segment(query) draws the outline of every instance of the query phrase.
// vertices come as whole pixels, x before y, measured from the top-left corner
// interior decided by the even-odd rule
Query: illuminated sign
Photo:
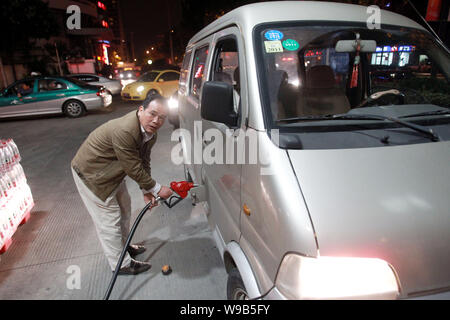
[[[323,52],[322,51],[314,50],[309,50],[305,52],[305,57],[311,57],[322,56],[323,54]]]
[[[416,47],[417,46],[412,46],[407,45],[403,46],[390,46],[378,47],[376,48],[376,52],[411,52],[415,51]]]
[[[102,54],[103,52],[102,60],[103,60],[105,64],[109,64],[108,51],[108,49],[109,45],[107,44],[102,44]]]
[[[106,10],[106,7],[102,2],[98,1],[97,4],[98,7],[104,10]]]

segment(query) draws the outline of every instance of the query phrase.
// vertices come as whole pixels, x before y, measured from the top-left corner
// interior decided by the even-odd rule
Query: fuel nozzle
[[[185,199],[187,195],[189,190],[195,187],[197,187],[197,185],[191,182],[185,181],[180,181],[178,182],[174,181],[170,183],[170,185],[171,189],[175,192],[182,198]]]

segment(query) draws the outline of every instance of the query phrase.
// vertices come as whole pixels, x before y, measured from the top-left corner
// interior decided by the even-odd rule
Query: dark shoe
[[[139,261],[132,259],[131,258],[131,262],[129,266],[121,268],[118,273],[120,275],[135,275],[146,271],[150,269],[152,264],[148,263]]]
[[[129,245],[128,250],[127,250],[131,257],[133,258],[138,255],[146,251],[146,248],[144,246],[138,245]]]

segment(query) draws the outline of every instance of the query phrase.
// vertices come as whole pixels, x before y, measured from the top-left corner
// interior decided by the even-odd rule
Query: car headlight
[[[138,86],[136,89],[137,92],[140,93],[144,90],[144,86],[140,85],[142,86]]]
[[[170,109],[177,109],[178,107],[178,100],[176,98],[172,97],[170,97],[168,103]]]
[[[276,286],[280,291],[284,295],[289,299],[397,299],[399,292],[396,276],[393,271],[386,261],[380,259],[368,258],[325,257],[309,258],[294,254],[287,254],[283,260],[277,275],[276,282]]]
[[[120,74],[119,77],[122,78],[124,77],[123,74]]]

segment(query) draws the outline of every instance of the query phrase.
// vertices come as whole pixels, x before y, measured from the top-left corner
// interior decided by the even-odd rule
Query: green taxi
[[[47,114],[62,113],[71,118],[81,117],[88,111],[105,107],[111,104],[112,100],[111,96],[103,87],[90,85],[82,81],[67,77],[55,77],[39,76],[18,81],[12,84],[0,92],[0,118]]]

